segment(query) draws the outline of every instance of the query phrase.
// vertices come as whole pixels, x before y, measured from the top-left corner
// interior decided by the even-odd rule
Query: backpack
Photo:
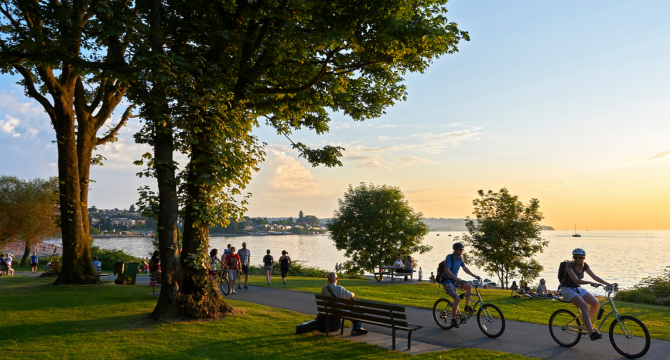
[[[559,284],[565,278],[566,272],[566,267],[569,262],[569,260],[565,260],[559,264],[558,274]]]
[[[439,263],[437,271],[436,280],[438,283],[442,283],[442,281],[447,279],[447,275],[444,275],[444,270],[446,259]],[[454,270],[450,268],[450,270],[453,274]],[[453,256],[453,254],[449,254],[448,256]],[[452,267],[454,263],[454,261],[453,260],[452,263]]]

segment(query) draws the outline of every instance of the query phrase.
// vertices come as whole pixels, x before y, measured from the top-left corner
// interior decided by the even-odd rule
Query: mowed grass
[[[401,281],[399,285],[388,285],[366,280],[352,280],[340,279],[338,283],[356,294],[356,298],[428,309],[432,309],[436,300],[447,296],[442,288],[438,293],[438,284],[422,283],[414,282],[410,284]],[[558,309],[567,308],[577,314],[577,308],[572,305],[557,301],[525,298],[513,299],[509,290],[479,289],[484,301],[498,306],[502,311],[506,319],[511,320],[543,324],[548,324],[551,314]],[[619,314],[635,316],[644,322],[653,338],[665,340],[670,340],[670,307],[614,301]],[[273,277],[271,288],[280,288],[312,293],[320,293],[323,286],[327,282],[325,278],[289,277],[286,285],[282,285],[280,277]],[[250,285],[268,286],[264,276],[250,276]],[[600,331],[607,332],[613,319],[612,314]],[[607,306],[606,311],[612,310]],[[473,290],[473,297],[476,297]]]
[[[252,359],[263,358],[348,359],[354,358],[381,359],[411,358],[409,355],[382,349],[376,346],[336,339],[313,333],[295,335],[295,325],[313,317],[289,311],[237,301],[229,300],[236,310],[219,320],[196,321],[185,318],[181,321],[167,322],[156,322],[147,318],[156,303],[156,298],[150,295],[150,288],[143,286],[98,285],[90,286],[53,286],[53,280],[31,276],[4,277],[0,278],[0,354],[13,359],[152,359],[200,359],[219,358]],[[455,349],[455,350],[418,355],[415,359],[461,359],[465,358],[498,360],[529,359],[523,356],[476,349]]]

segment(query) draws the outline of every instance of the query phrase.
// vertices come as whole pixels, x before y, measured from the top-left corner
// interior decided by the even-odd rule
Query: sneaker
[[[461,327],[460,326],[460,324],[458,320],[454,319],[452,319],[451,323],[452,327],[457,328]]]
[[[241,284],[238,283],[238,289],[241,289]]]
[[[368,332],[368,330],[362,328],[360,329],[352,329],[351,334],[351,336],[364,335],[366,335]]]
[[[464,307],[464,311],[468,313],[472,311],[472,308],[468,305],[467,305]]]
[[[233,294],[236,294],[236,291],[234,289],[230,292]]]
[[[602,334],[598,333],[599,332],[595,332],[590,334],[590,340],[594,341],[600,339],[602,339]]]
[[[244,289],[249,289],[248,286],[247,287],[245,284]]]

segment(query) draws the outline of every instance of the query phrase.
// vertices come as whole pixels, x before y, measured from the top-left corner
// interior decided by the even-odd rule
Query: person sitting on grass
[[[545,279],[540,279],[540,283],[537,287],[536,289],[536,293],[544,295],[548,294],[548,291],[547,291]]]
[[[520,291],[524,291],[522,292],[527,293],[533,292],[532,291],[528,285],[528,282],[526,281],[521,281],[520,284],[521,284]]]
[[[472,273],[465,265],[462,256],[464,245],[458,242],[453,245],[453,253],[448,255],[445,260],[443,278],[442,284],[446,293],[450,295],[453,299],[452,312],[452,318],[451,325],[456,328],[460,328],[460,323],[457,319],[457,312],[459,308],[460,297],[456,290],[457,288],[465,290],[465,304],[464,311],[469,312],[472,310],[469,305],[472,289],[471,285],[461,279],[457,275],[461,266],[466,273],[477,279],[481,279],[480,277]]]
[[[322,288],[322,296],[329,296],[342,299],[349,299],[353,300],[356,295],[352,292],[348,291],[343,287],[337,284],[337,273],[332,272],[327,275],[328,282],[329,283]],[[366,335],[368,331],[362,328],[362,324],[358,321],[352,321],[353,325],[351,332],[352,336],[362,335]]]
[[[514,291],[518,290],[518,286],[516,282],[517,281],[513,281],[512,285],[510,286],[510,290]]]
[[[429,278],[431,283],[434,283],[435,281],[435,277],[434,272],[431,272],[430,278]]]
[[[31,257],[30,256],[31,262],[31,273],[36,275],[38,263],[38,257],[35,251]]]

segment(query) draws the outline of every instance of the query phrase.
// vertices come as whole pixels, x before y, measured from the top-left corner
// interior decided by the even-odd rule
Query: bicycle
[[[480,306],[477,312],[477,323],[481,331],[487,336],[492,338],[496,338],[502,335],[505,329],[505,318],[501,310],[495,305],[488,303],[484,303],[478,288],[482,284],[477,281],[473,281],[472,285],[477,296],[478,300],[473,299],[474,303],[467,315],[461,314],[459,309],[457,309],[457,317],[460,318],[459,325],[465,324],[473,315],[478,305]],[[452,329],[452,302],[450,299],[442,298],[436,301],[433,307],[433,316],[435,321],[440,328],[447,330]],[[463,299],[465,292],[459,296]]]
[[[627,358],[638,358],[644,356],[650,348],[650,335],[648,330],[644,324],[638,319],[632,316],[624,315],[619,314],[610,295],[617,290],[616,287],[610,289],[603,285],[599,284],[594,287],[603,287],[607,293],[607,300],[600,303],[597,318],[593,326],[596,331],[600,332],[600,330],[606,322],[610,315],[614,314],[614,319],[609,328],[609,336],[611,344],[618,353]],[[582,335],[589,335],[586,326],[581,326],[581,313],[578,308],[578,316],[566,309],[560,309],[552,314],[549,323],[549,328],[551,336],[559,345],[566,347],[571,347],[577,344],[580,340]],[[611,305],[612,309],[604,318],[603,316],[606,305]],[[597,322],[600,321],[600,325],[596,327]],[[559,299],[559,301],[568,302],[565,300]]]
[[[228,270],[226,269],[222,269],[217,272],[217,276],[216,277],[218,284],[218,289],[221,294],[222,295],[226,296],[230,294],[230,289],[228,277]]]

